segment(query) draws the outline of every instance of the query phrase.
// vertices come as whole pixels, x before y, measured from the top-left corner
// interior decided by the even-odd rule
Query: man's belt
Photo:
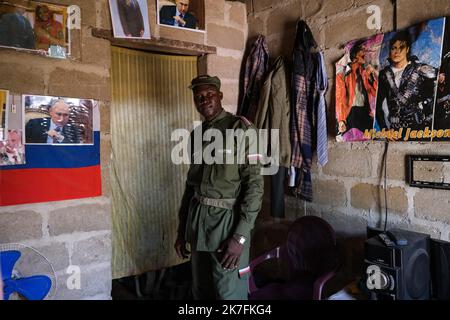
[[[215,199],[202,196],[195,193],[194,197],[198,200],[201,204],[214,207],[232,210],[234,205],[236,201],[236,199]]]

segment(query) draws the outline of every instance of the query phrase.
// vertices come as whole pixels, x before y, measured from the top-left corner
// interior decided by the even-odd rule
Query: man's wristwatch
[[[237,234],[233,234],[233,238],[240,244],[243,245],[246,241],[247,240],[244,236]]]

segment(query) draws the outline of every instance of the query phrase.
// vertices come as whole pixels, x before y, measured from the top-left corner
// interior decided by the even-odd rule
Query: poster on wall
[[[205,0],[157,0],[157,5],[156,3],[158,24],[168,27],[200,32],[204,32],[205,28]]]
[[[147,0],[109,0],[110,9],[113,28],[113,33],[115,38],[147,39],[151,38],[148,14],[148,7]]]
[[[368,130],[373,130],[376,105],[376,98],[378,83],[379,61],[379,56],[383,35],[377,35],[372,37],[360,40],[350,42],[345,48],[346,54],[336,63],[336,116],[338,125],[337,132],[337,141],[363,141],[372,139],[363,134]]]
[[[0,113],[0,141],[5,139],[6,135],[7,119],[7,109],[9,97],[9,91],[7,90],[0,89],[0,108],[1,106]]]
[[[58,58],[66,58],[70,53],[70,43],[69,39],[67,6],[63,6],[33,1],[28,1],[21,4],[16,4],[5,2],[0,2],[0,46],[35,52],[40,54]]]
[[[1,107],[0,122],[0,166],[20,165],[25,164],[25,149],[23,141],[23,135],[21,121],[14,121],[15,115],[17,112],[15,105],[10,105],[10,96],[8,90],[0,90],[0,103]],[[9,117],[10,110],[14,111],[13,115]],[[21,113],[17,116],[21,117]],[[11,117],[11,121],[7,120]]]
[[[388,133],[394,140],[411,141],[431,141],[431,137],[434,112],[434,101],[436,93],[436,82],[441,60],[442,43],[445,19],[441,18],[421,23],[406,29],[385,34],[380,55],[381,69],[379,77],[379,85],[377,99],[377,124],[376,131],[382,133],[379,138],[387,138]]]
[[[16,136],[9,134],[10,139],[18,138],[21,130],[23,139],[27,140],[24,146],[26,158],[26,162],[22,164],[16,163],[10,163],[0,166],[0,206],[53,201],[93,197],[101,195],[100,136],[100,117],[98,101],[92,99],[76,98],[64,98],[52,96],[22,95],[10,93],[8,101],[10,111],[7,123],[8,131],[19,129]]]
[[[90,99],[66,98],[48,96],[24,95],[23,100],[25,115],[25,142],[28,144],[48,144],[56,146],[77,144],[88,145],[93,143],[93,127],[92,120],[94,101]]]
[[[443,46],[441,64],[438,77],[438,85],[435,105],[434,114],[434,121],[435,137],[433,137],[433,141],[450,141],[450,135],[445,135],[445,130],[450,130],[450,19],[446,18],[446,23]]]
[[[346,46],[347,51],[345,56],[336,64],[336,101],[337,141],[361,141],[373,139],[387,139],[393,141],[431,141],[436,139],[450,137],[450,128],[443,117],[436,112],[435,103],[438,93],[438,75],[443,59],[442,53],[444,36],[445,18],[439,18],[418,24],[405,29],[368,38],[377,44],[373,47],[378,47],[381,40],[381,46],[378,50],[378,58],[368,58],[364,56],[363,68],[353,68],[357,71],[352,74],[352,60],[358,58],[354,45],[365,41],[353,41]],[[444,127],[449,130],[435,130],[438,125]],[[444,94],[439,101],[445,101]],[[369,117],[367,121],[367,108],[369,112]],[[343,71],[347,65],[347,72]]]

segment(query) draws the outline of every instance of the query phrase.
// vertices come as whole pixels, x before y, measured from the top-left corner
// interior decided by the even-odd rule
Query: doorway
[[[183,192],[188,165],[174,165],[171,160],[171,151],[176,142],[171,141],[171,134],[173,130],[181,128],[192,130],[194,121],[199,119],[193,103],[192,94],[188,88],[190,82],[197,74],[197,57],[164,55],[132,50],[113,46],[111,78],[112,88],[111,117],[111,137],[112,155],[110,172],[112,195],[112,267],[113,279],[136,275],[173,266],[183,262],[176,256],[173,246],[177,235],[178,211]]]

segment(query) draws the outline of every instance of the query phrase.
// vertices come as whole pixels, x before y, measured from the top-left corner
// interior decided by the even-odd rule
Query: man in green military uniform
[[[245,161],[230,163],[212,163],[205,161],[191,161],[179,215],[178,237],[174,246],[178,255],[183,258],[187,258],[189,252],[185,244],[190,243],[193,281],[193,294],[195,299],[230,299],[243,300],[247,299],[247,278],[239,274],[239,270],[248,266],[249,258],[250,233],[261,207],[263,191],[263,180],[258,162],[251,161],[258,154],[249,154],[251,148],[245,144]],[[200,129],[202,133],[210,129],[219,130],[225,138],[226,130],[247,130],[255,128],[245,119],[226,112],[222,107],[221,102],[223,95],[220,89],[220,79],[204,75],[192,80],[190,87],[193,91],[195,107],[206,120],[192,132],[191,139],[196,136],[195,131]],[[190,146],[194,145],[191,160],[203,152],[209,143],[201,141],[197,150],[192,140]],[[241,146],[235,138],[232,150],[215,150],[216,154],[220,151],[234,155]]]

